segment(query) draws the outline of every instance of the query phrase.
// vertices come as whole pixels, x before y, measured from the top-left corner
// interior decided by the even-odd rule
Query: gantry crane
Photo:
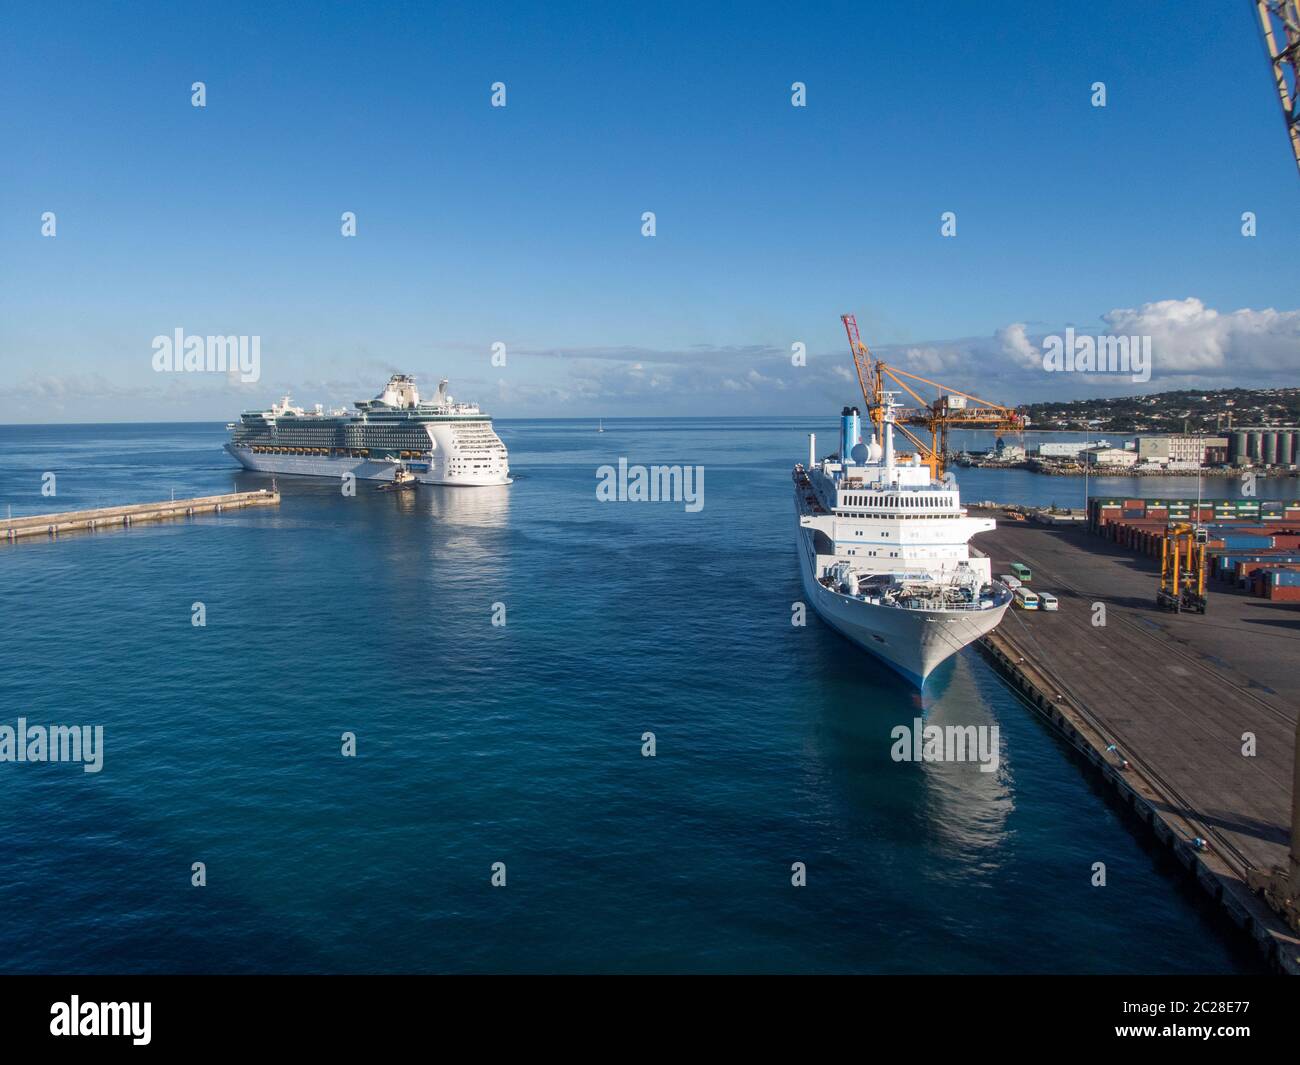
[[[1190,524],[1176,524],[1170,526],[1161,544],[1161,575],[1156,597],[1156,606],[1176,613],[1187,612],[1205,613],[1207,604],[1205,592],[1206,562],[1206,530]]]
[[[1024,432],[1025,418],[1010,408],[996,404],[887,364],[873,355],[861,340],[855,316],[846,314],[841,316],[848,338],[863,398],[873,423],[879,433],[883,414],[882,400],[887,384],[896,386],[914,399],[920,407],[895,410],[895,424],[914,447],[935,480],[942,478],[947,450],[948,431],[950,427],[982,428],[1002,432]],[[941,393],[934,400],[926,400],[908,381],[936,389]],[[920,427],[929,433],[928,442],[911,430],[909,426]]]
[[[1274,79],[1296,164],[1300,169],[1300,2],[1296,0],[1253,0],[1271,65]]]
[[[1300,169],[1300,25],[1300,4],[1295,0],[1253,0],[1272,67],[1272,71],[1297,166]],[[1291,796],[1291,826],[1288,864],[1265,868],[1251,867],[1247,874],[1249,887],[1263,894],[1265,899],[1296,933],[1300,933],[1300,719],[1296,725]]]

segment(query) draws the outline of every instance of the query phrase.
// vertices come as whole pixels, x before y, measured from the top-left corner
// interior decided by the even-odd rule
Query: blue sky
[[[1300,383],[1300,298],[1293,269],[1300,189],[1249,4],[1129,2],[1061,6],[1037,3],[673,4],[1,4],[0,88],[0,421],[227,419],[290,388],[298,401],[345,402],[375,393],[389,370],[409,370],[503,416],[821,412],[852,398],[840,313],[856,312],[866,341],[894,361],[1002,401],[1199,385]],[[1158,340],[1150,384],[1042,372],[1033,362],[1042,337],[1065,328],[1142,330]],[[261,380],[234,388],[223,376],[155,374],[151,339],[174,332],[261,336]],[[341,212],[356,212],[358,236],[340,236]],[[790,106],[792,82],[807,83],[807,107]],[[957,213],[957,236],[940,237],[942,212]],[[191,107],[192,82],[206,82],[207,107]],[[1241,212],[1255,212],[1259,235],[1242,237]],[[506,83],[507,107],[489,106],[494,81]],[[1106,82],[1107,107],[1091,106],[1092,82]],[[808,366],[790,366],[793,342],[807,345]],[[642,211],[656,212],[657,235],[641,236]],[[40,235],[44,211],[56,212],[57,237]],[[506,344],[507,366],[489,364],[492,343]]]

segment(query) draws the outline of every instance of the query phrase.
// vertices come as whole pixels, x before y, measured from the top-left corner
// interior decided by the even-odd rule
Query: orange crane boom
[[[882,417],[883,394],[887,384],[907,393],[919,406],[895,411],[895,424],[916,449],[935,480],[941,479],[944,471],[949,427],[981,428],[1002,432],[1023,433],[1025,426],[1024,417],[1011,408],[991,402],[890,365],[873,356],[861,340],[855,316],[847,313],[841,316],[849,341],[862,394],[873,424],[879,430]],[[935,389],[940,393],[934,400],[927,400],[910,382]],[[911,430],[909,426],[921,427],[928,432],[928,441]]]

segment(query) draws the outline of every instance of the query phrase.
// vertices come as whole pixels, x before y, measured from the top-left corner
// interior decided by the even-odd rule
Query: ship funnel
[[[842,411],[841,419],[840,452],[841,462],[845,465],[851,464],[853,460],[853,450],[861,441],[861,424],[858,408],[845,406]]]

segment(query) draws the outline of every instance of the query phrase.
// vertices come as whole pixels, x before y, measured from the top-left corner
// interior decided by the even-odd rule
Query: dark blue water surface
[[[1253,970],[1260,964],[1179,872],[969,648],[939,670],[922,697],[818,622],[792,627],[791,604],[799,599],[789,476],[812,427],[829,443],[832,421],[633,421],[500,423],[518,480],[510,487],[344,495],[332,481],[280,477],[281,507],[0,547],[0,723],[103,724],[106,754],[98,775],[71,764],[0,764],[0,967],[3,971],[509,971],[1212,972]],[[234,469],[218,425],[0,427],[0,503],[16,514],[254,488],[270,480]],[[1001,768],[893,762],[889,730],[923,712],[934,722],[1000,726]],[[597,502],[596,469],[618,460],[704,464],[706,506]],[[1067,502],[1079,481],[961,470],[966,497]],[[1187,491],[1186,483],[1143,481],[1141,495]],[[791,887],[791,863],[806,862],[808,887]],[[340,756],[342,732],[357,734],[358,757]],[[57,498],[39,495],[44,471],[56,473]],[[207,887],[191,887],[193,862],[206,862]],[[1093,862],[1106,863],[1107,887],[1091,887]],[[657,757],[641,756],[644,732],[656,734]],[[506,863],[507,886],[491,886],[494,862]],[[207,627],[191,625],[193,603],[206,605]],[[505,604],[506,626],[492,626],[494,603]]]

